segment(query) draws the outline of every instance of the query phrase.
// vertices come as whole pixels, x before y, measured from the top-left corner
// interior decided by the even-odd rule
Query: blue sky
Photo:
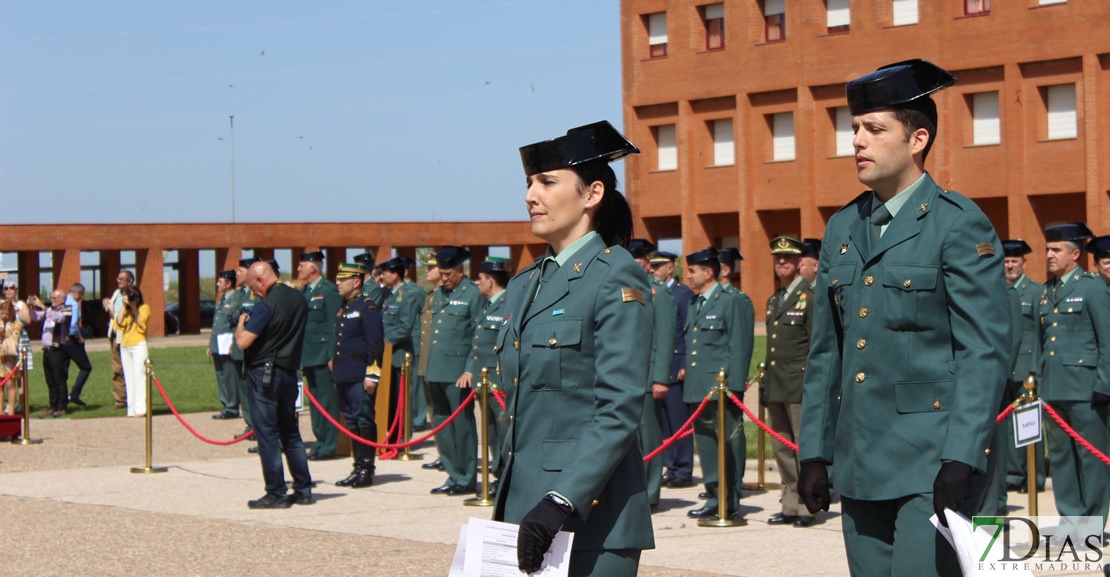
[[[228,114],[234,114],[235,220],[239,222],[523,220],[524,182],[517,147],[563,133],[570,127],[602,119],[621,125],[619,2],[588,0],[466,0],[410,2],[22,2],[0,0],[0,196],[35,200],[35,210],[0,211],[0,223],[227,222],[231,217],[231,139]]]

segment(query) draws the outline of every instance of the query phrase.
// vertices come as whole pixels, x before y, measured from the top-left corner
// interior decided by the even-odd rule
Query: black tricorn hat
[[[456,246],[445,246],[435,254],[435,259],[438,267],[445,268],[451,268],[456,267],[464,263],[470,257],[470,252],[464,248]]]
[[[1103,236],[1092,239],[1087,245],[1087,250],[1091,252],[1096,258],[1102,258],[1110,255],[1110,236]]]
[[[1005,257],[1020,257],[1033,252],[1031,247],[1022,239],[1015,239],[1013,240],[1006,240],[1002,241],[1003,252]]]
[[[369,268],[374,266],[375,262],[375,256],[373,251],[368,250],[365,252],[357,255],[353,257],[353,262],[363,264]]]
[[[403,272],[407,267],[407,265],[401,257],[395,257],[382,262],[377,265],[382,269],[393,272]]]
[[[717,250],[717,257],[719,262],[727,264],[731,267],[735,262],[745,260],[738,249],[730,247],[728,248],[724,248]]]
[[[506,259],[497,257],[487,257],[487,259],[479,264],[479,271],[487,274],[495,272],[508,272]]]
[[[303,262],[324,262],[324,253],[321,251],[311,251],[300,254],[299,260]]]
[[[279,273],[279,266],[277,261],[273,259],[272,259],[264,261],[273,269],[275,275]]]
[[[703,264],[710,262],[719,262],[718,251],[712,247],[707,248],[690,254],[686,256],[686,265]]]
[[[853,116],[877,110],[908,105],[912,102],[955,84],[958,80],[955,76],[928,61],[921,59],[913,59],[884,66],[873,72],[851,81],[845,87],[849,111]]]
[[[1075,222],[1056,226],[1052,226],[1045,229],[1045,238],[1046,242],[1052,242],[1069,241],[1076,242],[1082,245],[1085,240],[1095,236],[1085,223],[1081,222]]]
[[[223,270],[218,273],[218,278],[223,278],[228,280],[234,282],[236,281],[237,273],[233,270]]]
[[[822,246],[822,241],[819,239],[811,238],[807,238],[803,240],[804,247],[801,256],[813,258],[819,258]]]
[[[633,258],[645,258],[651,255],[657,248],[651,241],[645,239],[638,238],[628,240],[627,249]]]
[[[601,121],[568,130],[565,136],[524,146],[519,149],[525,174],[528,176],[550,170],[565,168],[600,159],[611,162],[640,151],[607,121]]]
[[[650,259],[651,264],[662,264],[675,262],[677,258],[676,254],[666,251],[656,250],[653,254]]]
[[[239,266],[244,268],[248,268],[255,263],[261,262],[259,258],[251,257],[250,258],[246,258],[239,260]]]

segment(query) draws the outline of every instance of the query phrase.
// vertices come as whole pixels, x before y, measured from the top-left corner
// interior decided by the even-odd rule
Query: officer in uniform
[[[207,353],[212,360],[216,372],[218,397],[222,408],[212,419],[229,419],[240,418],[239,407],[240,403],[238,377],[235,366],[231,359],[230,345],[234,342],[234,330],[238,323],[239,306],[242,293],[235,289],[236,279],[236,271],[227,270],[217,273],[217,292],[221,294],[214,313],[211,337]]]
[[[1110,236],[1102,236],[1093,239],[1088,243],[1087,248],[1094,258],[1098,274],[1105,283],[1110,287]]]
[[[653,314],[652,351],[646,387],[645,404],[641,418],[638,436],[641,453],[646,456],[657,449],[663,442],[661,423],[665,418],[665,399],[667,395],[675,346],[675,327],[677,308],[672,294],[666,286],[651,275],[650,257],[657,247],[647,239],[631,239],[628,244],[629,254],[645,269],[651,290],[651,302]],[[658,510],[663,479],[663,459],[661,455],[645,463],[645,471],[649,503],[653,511]]]
[[[428,359],[426,377],[435,427],[441,426],[462,403],[470,390],[456,386],[469,358],[475,329],[482,313],[483,301],[476,284],[463,274],[463,265],[470,256],[469,250],[455,246],[446,246],[434,255],[444,284],[436,289],[432,307],[432,336],[427,353]],[[430,491],[434,494],[462,495],[476,491],[476,477],[477,433],[474,411],[462,411],[454,421],[439,433],[437,443],[441,461],[448,478],[443,485]]]
[[[433,309],[432,305],[436,295],[435,291],[442,283],[442,278],[434,260],[425,263],[425,280],[433,289],[426,294],[420,317],[420,329],[419,350],[424,351],[428,350],[431,342]],[[427,355],[421,355],[419,359],[417,372],[418,380],[426,402],[425,407],[429,407],[431,403],[426,378],[428,359]],[[437,458],[420,466],[424,469],[432,469],[443,470],[441,459]],[[427,409],[420,415],[423,419],[420,428],[414,425],[413,430],[422,430],[426,427]]]
[[[491,384],[503,391],[508,392],[497,372],[497,361],[495,353],[496,338],[507,317],[504,295],[509,278],[506,259],[488,256],[485,262],[480,263],[477,286],[483,299],[483,308],[474,333],[472,350],[457,384],[461,388],[469,388],[476,379],[480,379],[480,372],[482,368],[488,369],[488,379]],[[507,418],[499,403],[491,399],[490,405],[492,412],[488,419],[487,437],[492,458],[490,466],[495,475],[500,475],[501,466],[500,457],[507,427]],[[491,487],[491,493],[495,492],[496,482]]]
[[[717,248],[718,261],[720,265],[721,269],[719,280],[726,293],[733,294],[741,293],[733,284],[736,262],[744,260],[738,248]]]
[[[229,356],[233,364],[241,410],[245,423],[244,431],[238,437],[245,435],[253,430],[253,423],[250,404],[246,402],[247,388],[248,384],[246,379],[244,363],[244,354],[237,341],[233,339]],[[250,314],[255,304],[261,300],[245,285],[248,268],[255,263],[260,261],[254,257],[239,260],[236,270],[235,290],[238,294],[239,305],[234,315],[236,320],[244,314]],[[248,452],[257,453],[257,447],[251,447]],[[252,436],[251,440],[256,441]]]
[[[664,408],[660,429],[664,439],[672,437],[688,420],[690,413],[689,407],[683,400],[683,384],[685,365],[685,327],[689,305],[694,297],[693,291],[674,277],[675,262],[678,257],[673,253],[656,250],[650,260],[654,277],[670,290],[676,306],[675,347],[667,383],[668,391],[663,400]],[[692,486],[693,452],[693,440],[688,436],[678,440],[665,450],[663,455],[665,468],[663,486],[670,488],[683,488]]]
[[[685,329],[687,362],[684,385],[684,399],[693,411],[717,384],[718,371],[726,372],[728,390],[742,399],[754,344],[754,312],[748,298],[746,304],[739,294],[731,294],[717,281],[720,269],[717,250],[711,247],[686,256],[687,273],[691,286],[698,294],[687,317]],[[694,422],[695,444],[699,454],[708,499],[702,507],[688,511],[687,516],[694,518],[716,518],[718,514],[719,482],[717,415],[711,404]],[[746,441],[741,410],[732,402],[726,402],[725,433],[727,446],[725,467],[728,482],[726,511],[729,516],[738,514],[740,492],[746,460]]]
[[[821,239],[807,238],[803,240],[803,247],[798,266],[799,273],[810,285],[811,289],[815,287],[816,278],[819,265],[819,255],[821,251]]]
[[[378,284],[369,274],[369,270],[375,268],[375,257],[372,251],[368,250],[364,252],[353,257],[354,263],[363,265],[368,271],[363,280],[362,295],[371,299],[380,310],[384,308],[384,303],[388,298],[390,292],[388,288]]]
[[[770,244],[775,273],[781,289],[768,299],[766,309],[767,349],[763,379],[760,390],[761,403],[766,406],[772,430],[796,444],[800,434],[802,390],[811,333],[813,292],[809,283],[800,273],[800,259],[806,247],[802,242],[790,236],[780,236],[773,239]],[[816,517],[812,514],[804,514],[797,491],[799,466],[796,452],[776,440],[772,440],[775,460],[782,480],[781,512],[770,517],[767,524],[807,528],[815,523]]]
[[[419,287],[406,279],[409,260],[405,257],[397,257],[381,263],[384,284],[390,295],[383,312],[386,342],[392,345],[392,350],[389,400],[390,412],[386,419],[392,419],[395,413],[400,392],[400,380],[406,352],[413,356],[410,372],[418,363],[420,332],[419,317],[426,293]],[[426,419],[426,407],[423,394],[414,378],[407,384],[409,391],[408,397],[412,413],[413,422],[423,424]]]
[[[372,298],[363,295],[362,284],[367,272],[366,266],[360,263],[342,263],[336,276],[336,284],[343,302],[334,321],[335,341],[335,355],[329,362],[329,368],[346,426],[361,438],[378,441],[374,406],[381,369],[381,357],[384,349],[382,315]],[[335,486],[366,487],[372,486],[376,449],[352,439],[353,471],[344,479],[336,482]]]
[[[304,334],[302,357],[302,373],[309,390],[331,417],[339,420],[339,400],[327,364],[335,355],[335,339],[334,324],[341,302],[337,287],[322,276],[324,254],[319,251],[301,253],[297,270],[297,280],[304,285],[303,292],[308,304],[309,312]],[[322,416],[313,404],[311,408],[312,428],[316,441],[312,451],[307,458],[311,461],[336,459],[336,447],[338,439],[338,430]]]
[[[1041,396],[1080,435],[1105,454],[1110,448],[1108,413],[1110,402],[1110,295],[1104,282],[1097,276],[1084,272],[1080,266],[1082,249],[1093,235],[1084,223],[1070,223],[1045,229],[1047,269],[1055,278],[1047,282],[1039,304],[1041,357]],[[1056,506],[1061,516],[1101,516],[1105,522],[1110,501],[1110,476],[1105,465],[1055,424],[1047,426],[1049,456],[1052,472]]]
[[[810,351],[805,372],[800,450],[799,492],[810,513],[829,509],[829,479],[826,465],[834,465],[834,483],[842,497],[843,533],[852,575],[955,575],[960,571],[955,553],[928,521],[948,508],[971,516],[979,507],[994,419],[1009,372],[1010,325],[1003,290],[1001,244],[989,220],[974,203],[959,193],[940,189],[923,167],[936,132],[936,106],[928,95],[955,83],[956,77],[924,60],[915,60],[891,65],[846,84],[847,101],[856,131],[854,142],[858,180],[874,189],[861,194],[830,218],[822,243]]]

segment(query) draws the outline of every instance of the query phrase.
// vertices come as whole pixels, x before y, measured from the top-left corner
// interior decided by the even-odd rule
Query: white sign
[[[1038,400],[1027,405],[1016,408],[1013,412],[1013,416],[1015,447],[1019,448],[1038,443],[1042,440],[1041,412],[1042,402]]]

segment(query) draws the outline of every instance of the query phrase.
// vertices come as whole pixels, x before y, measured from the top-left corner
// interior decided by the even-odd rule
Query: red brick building
[[[686,253],[711,245],[738,246],[746,259],[741,265],[742,287],[760,304],[776,289],[767,242],[779,233],[821,238],[829,216],[865,189],[856,178],[843,84],[884,64],[912,58],[925,58],[958,75],[959,83],[935,96],[940,116],[938,135],[925,166],[939,183],[973,198],[992,220],[1001,238],[1025,238],[1034,249],[1028,269],[1031,277],[1044,280],[1043,227],[1066,221],[1086,221],[1097,234],[1110,234],[1110,33],[1110,1],[1088,0],[624,0],[621,6],[624,130],[643,152],[626,160],[626,188],[637,219],[637,233],[655,239],[681,238]]]

